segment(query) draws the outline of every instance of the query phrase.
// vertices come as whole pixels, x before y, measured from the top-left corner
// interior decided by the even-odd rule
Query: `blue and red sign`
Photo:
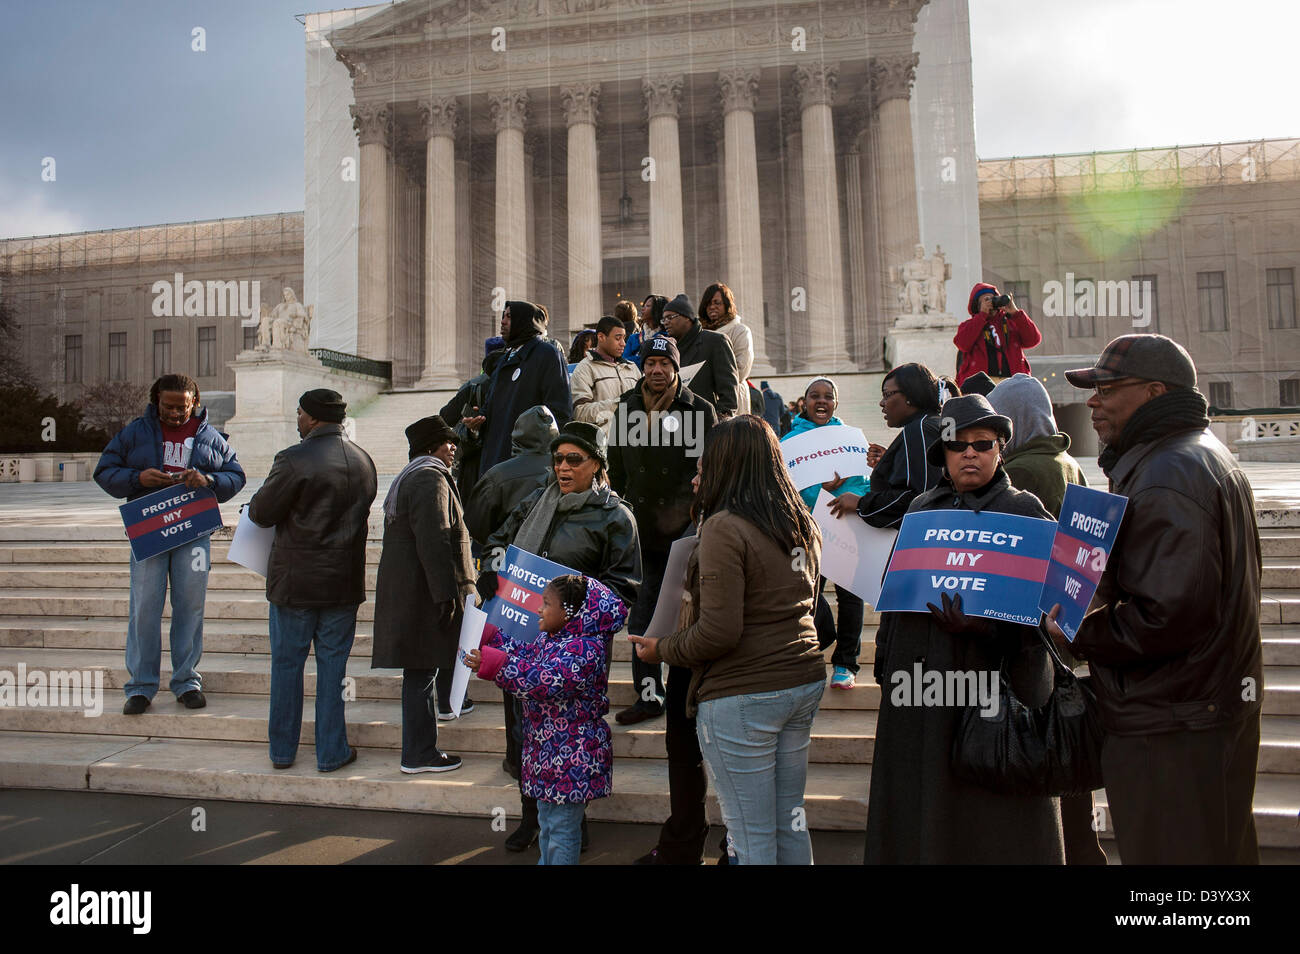
[[[496,596],[490,601],[488,622],[496,627],[508,638],[522,642],[531,642],[537,638],[543,591],[553,578],[577,573],[572,569],[522,550],[512,545],[507,549],[504,569],[498,572],[498,587]]]
[[[182,546],[223,527],[216,494],[208,488],[191,489],[181,485],[161,489],[123,504],[119,508],[135,559],[143,560]]]
[[[1040,617],[1038,602],[1057,525],[1047,520],[999,513],[944,510],[909,513],[904,517],[876,607],[879,612],[928,612],[927,604],[941,605],[941,595],[961,596],[963,614],[1036,626]]]
[[[1125,497],[1072,484],[1067,487],[1046,576],[1038,603],[1043,612],[1049,612],[1054,604],[1062,606],[1056,622],[1069,640],[1073,641],[1099,583],[1115,541],[1127,502]]]

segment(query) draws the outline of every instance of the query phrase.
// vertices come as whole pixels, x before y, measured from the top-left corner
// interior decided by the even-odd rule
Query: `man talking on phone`
[[[246,478],[233,450],[207,418],[196,382],[184,374],[165,374],[150,389],[150,405],[111,439],[96,467],[93,479],[111,496],[131,500],[167,486],[212,489],[220,503],[229,500],[243,488]],[[162,610],[170,581],[172,610],[170,637],[172,675],[169,688],[186,708],[203,708],[206,704],[197,667],[202,651],[203,618],[210,558],[208,537],[140,561],[131,556],[131,582],[126,654],[125,715],[140,715],[149,707],[160,683]]]

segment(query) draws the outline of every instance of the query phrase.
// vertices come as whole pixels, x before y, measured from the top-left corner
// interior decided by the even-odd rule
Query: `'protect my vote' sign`
[[[1099,584],[1126,508],[1128,498],[1072,484],[1067,487],[1044,583],[1038,605],[1046,614],[1056,603],[1062,607],[1056,622],[1069,641],[1073,641]]]
[[[507,549],[504,569],[498,572],[498,586],[496,596],[490,601],[488,621],[510,639],[523,642],[531,642],[537,638],[543,591],[554,577],[577,573],[572,569],[522,550],[512,545]]]
[[[1040,617],[1038,602],[1057,524],[1047,520],[997,513],[944,510],[910,513],[904,517],[876,607],[877,611],[928,612],[927,604],[941,605],[941,595],[962,596],[962,613],[1036,626]]]
[[[135,559],[140,561],[177,548],[220,529],[223,525],[216,495],[208,488],[190,489],[182,484],[161,489],[123,504],[119,508]]]

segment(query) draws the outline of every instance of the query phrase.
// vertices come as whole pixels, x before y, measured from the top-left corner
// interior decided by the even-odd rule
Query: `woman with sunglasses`
[[[1058,798],[1005,796],[955,778],[950,768],[953,739],[963,708],[957,705],[902,705],[896,688],[914,677],[916,667],[941,674],[945,686],[956,685],[951,673],[1004,673],[1012,690],[1028,708],[1044,705],[1053,687],[1053,668],[1036,628],[964,615],[959,593],[950,600],[945,593],[928,614],[895,612],[882,613],[877,635],[875,676],[881,690],[868,804],[865,862],[871,864],[1064,864],[1064,851]],[[1002,465],[1002,451],[1012,436],[1011,420],[996,413],[983,395],[953,397],[942,408],[942,417],[955,431],[953,438],[932,444],[927,458],[944,473],[939,486],[915,498],[907,512],[950,510],[1012,514],[1050,520],[1050,516],[1035,495],[1014,489]]]
[[[608,439],[602,429],[590,423],[574,421],[565,425],[551,443],[554,481],[525,498],[486,543],[482,565],[490,568],[510,544],[565,566],[582,575],[596,579],[616,594],[629,608],[634,605],[642,574],[638,533],[630,509],[608,485]],[[522,795],[523,819],[519,828],[506,839],[507,849],[522,852],[536,840],[539,832],[536,800]],[[488,568],[479,576],[478,589],[484,601],[497,593],[497,574]],[[520,714],[507,705],[507,731],[513,731]],[[586,827],[584,821],[582,842],[586,843]]]

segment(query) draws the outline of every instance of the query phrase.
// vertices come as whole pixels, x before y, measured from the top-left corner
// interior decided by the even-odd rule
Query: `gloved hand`
[[[488,570],[481,573],[476,582],[476,588],[483,604],[487,601],[495,596],[498,588],[498,577],[495,571]]]
[[[965,616],[962,611],[962,602],[960,594],[954,595],[951,599],[944,592],[941,596],[942,609],[932,604],[926,604],[936,624],[944,631],[952,635],[963,634],[986,636],[994,634],[994,627],[992,621],[981,617]]]

